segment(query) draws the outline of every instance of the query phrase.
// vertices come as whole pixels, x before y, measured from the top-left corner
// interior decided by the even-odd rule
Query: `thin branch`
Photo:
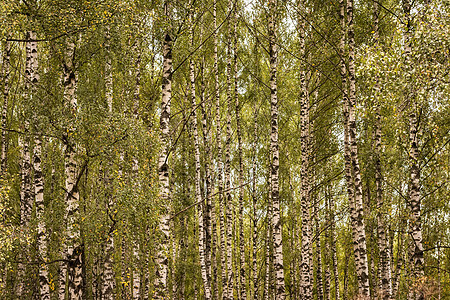
[[[241,185],[226,189],[223,190],[219,192],[217,192],[191,205],[172,215],[170,218],[171,219],[175,218],[175,217],[184,212],[188,210],[193,207],[198,205],[205,201],[206,199],[210,199],[219,194],[222,194],[229,191],[234,190],[252,183],[252,180]]]

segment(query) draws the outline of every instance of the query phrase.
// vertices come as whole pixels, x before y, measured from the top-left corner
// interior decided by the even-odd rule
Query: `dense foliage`
[[[1,99],[0,244],[0,299],[411,299],[445,299],[450,297],[450,60],[450,2],[446,0],[397,1],[391,0],[334,1],[302,0],[292,1],[228,0],[190,1],[94,0],[3,0],[0,6]]]

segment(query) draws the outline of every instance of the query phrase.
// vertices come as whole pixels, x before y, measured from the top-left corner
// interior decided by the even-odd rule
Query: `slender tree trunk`
[[[121,240],[121,268],[122,266],[121,273],[121,298],[125,300],[131,299],[130,290],[131,283],[130,280],[130,272],[129,263],[130,259],[129,254],[129,248],[127,245],[127,241],[125,236],[128,231],[127,226],[122,221],[122,229],[124,233]],[[119,169],[119,176],[122,176],[122,171],[123,170]]]
[[[313,279],[311,265],[312,259],[311,226],[310,213],[309,208],[311,207],[310,194],[309,153],[309,98],[306,81],[305,64],[302,64],[300,74],[300,104],[301,108],[300,112],[301,124],[301,183],[301,200],[302,222],[301,255],[302,259],[300,267],[301,273],[300,277],[301,285],[301,294],[304,299],[312,299],[312,281]],[[304,16],[299,16],[300,48],[301,54],[304,58],[305,52],[305,25]],[[306,10],[302,1],[298,1],[298,7],[301,14],[305,14]]]
[[[195,172],[195,192],[196,202],[201,204],[198,210],[199,238],[199,251],[201,272],[204,288],[204,296],[206,300],[211,299],[211,287],[208,278],[207,262],[205,245],[206,243],[206,238],[204,224],[204,210],[205,205],[202,201],[201,186],[201,172],[200,153],[199,144],[197,115],[196,111],[197,105],[196,101],[195,88],[194,62],[191,58],[189,67],[190,81],[190,90],[192,110],[191,116],[192,118],[192,123],[194,143]],[[194,32],[192,30],[192,43],[193,41],[193,36]]]
[[[208,283],[209,293],[212,297],[213,289],[217,290],[216,281],[212,277],[212,264],[215,268],[215,262],[212,262],[213,257],[215,260],[215,253],[213,253],[214,249],[211,248],[215,245],[215,238],[212,234],[212,214],[215,218],[215,212],[212,211],[211,188],[211,171],[209,167],[209,160],[212,160],[212,156],[209,147],[210,147],[209,143],[205,143],[205,154],[204,158],[205,174],[205,178],[204,182],[205,190],[204,209],[203,221],[204,235],[204,249],[206,272],[206,278]],[[202,110],[206,113],[204,109],[205,102],[204,62],[205,58],[202,56],[200,71],[201,82],[200,103]],[[206,115],[204,114],[202,119],[203,139],[204,143],[206,141],[210,142],[209,138],[209,134],[207,130]],[[191,78],[194,82],[192,85],[192,90],[195,95],[195,76]],[[192,38],[191,45],[194,46],[194,30],[192,27]],[[200,36],[203,36],[203,27],[200,27]],[[197,109],[197,104],[193,109]],[[192,64],[192,71],[193,67],[193,61]]]
[[[219,295],[218,291],[217,272],[217,264],[216,255],[217,237],[216,218],[215,201],[211,197],[213,185],[211,164],[212,160],[211,141],[210,129],[208,126],[208,116],[209,114],[205,106],[205,90],[206,88],[204,78],[204,57],[203,55],[201,67],[201,90],[200,99],[202,111],[202,122],[203,140],[205,152],[205,174],[206,196],[206,204],[208,216],[207,231],[207,237],[211,239],[210,250],[208,259],[210,262],[210,268],[208,276],[211,287],[212,299],[218,299]]]
[[[227,281],[225,263],[226,265],[225,250],[224,206],[224,198],[222,194],[223,186],[223,181],[222,177],[223,171],[223,162],[222,158],[223,154],[222,148],[221,129],[220,100],[219,81],[218,58],[218,52],[217,15],[216,17],[217,9],[217,0],[214,0],[213,7],[214,29],[215,27],[214,36],[214,84],[215,88],[214,89],[216,109],[216,131],[217,163],[216,161],[217,169],[217,182],[218,190],[217,203],[219,203],[220,235],[220,251],[218,251],[221,263],[221,280],[222,290],[221,299],[227,299]]]
[[[50,299],[49,277],[47,261],[48,261],[47,254],[47,237],[45,220],[44,215],[45,211],[43,190],[44,186],[41,165],[41,148],[42,142],[39,136],[36,135],[34,146],[34,180],[35,194],[36,214],[36,218],[38,223],[37,234],[37,246],[39,254],[39,260],[43,262],[39,265],[39,275],[40,297],[41,300],[45,300]]]
[[[45,217],[44,196],[44,187],[41,163],[41,153],[42,143],[40,133],[36,132],[34,140],[33,166],[34,172],[34,190],[36,210],[37,228],[37,244],[39,259],[42,263],[39,264],[39,279],[40,299],[45,300],[50,298],[47,258],[47,243]],[[26,42],[27,55],[26,60],[27,67],[25,73],[25,77],[27,82],[26,86],[27,100],[32,103],[37,101],[36,93],[38,81],[39,83],[37,42]],[[31,40],[36,40],[36,33],[32,31],[27,33],[27,37]],[[35,112],[33,116],[36,123],[37,117]],[[39,124],[34,124],[35,129]]]
[[[64,257],[67,261],[67,265],[62,268],[62,273],[66,273],[65,267],[67,268],[67,279],[63,274],[61,279],[67,282],[69,299],[77,300],[83,298],[83,282],[82,271],[83,245],[81,241],[79,211],[79,194],[77,184],[76,144],[73,140],[73,135],[76,129],[75,124],[78,109],[76,93],[77,87],[77,75],[75,70],[73,61],[75,54],[75,44],[70,40],[67,46],[64,67],[64,99],[70,113],[71,122],[68,129],[68,133],[65,137],[65,171],[66,179],[65,183],[66,195],[66,212],[65,219],[67,223],[67,227],[66,252]],[[66,283],[60,282],[61,287]],[[59,297],[64,297],[61,293]]]
[[[29,233],[29,225],[31,220],[33,205],[33,196],[32,185],[31,168],[30,145],[28,136],[29,132],[29,124],[28,120],[24,120],[22,130],[24,131],[24,135],[19,135],[18,140],[18,144],[21,150],[21,158],[22,156],[21,167],[20,208],[20,224],[21,228],[26,235]],[[18,282],[16,288],[16,295],[19,297],[24,297],[26,291],[30,288],[26,285],[28,281],[25,276],[25,264],[19,261],[17,273]],[[28,251],[26,248],[24,255],[25,257],[28,255]],[[29,47],[27,47],[27,56],[29,51]],[[26,80],[25,86],[29,85]],[[29,66],[27,62],[27,69]]]
[[[330,246],[333,271],[334,278],[335,292],[335,300],[340,300],[339,278],[338,267],[337,252],[336,245],[337,241],[335,226],[336,222],[334,212],[336,209],[335,203],[332,199],[330,194],[328,190],[326,190],[326,200],[328,204],[328,211],[330,226]]]
[[[113,270],[114,236],[114,224],[113,223],[107,236],[105,250],[105,258],[103,266],[103,274],[102,295],[102,299],[107,300],[112,300],[114,297],[114,274]],[[106,29],[105,48],[106,52],[105,63],[105,96],[109,114],[112,115],[113,111],[113,89],[112,66],[110,47],[110,29],[108,25]],[[107,193],[107,214],[113,217],[115,204],[111,177],[107,175],[106,178],[107,188],[110,192]],[[108,169],[112,169],[112,165],[109,161],[108,165]]]
[[[329,296],[330,283],[329,276],[329,268],[326,262],[322,262],[322,252],[320,234],[321,236],[320,227],[320,221],[319,212],[320,200],[317,196],[316,188],[314,188],[316,180],[315,167],[315,153],[316,149],[315,128],[314,130],[315,123],[311,119],[315,114],[318,101],[318,88],[316,88],[313,95],[314,95],[313,100],[311,100],[307,96],[307,102],[305,106],[307,108],[306,115],[306,122],[308,125],[308,130],[306,133],[308,136],[307,140],[308,146],[308,193],[309,201],[313,206],[313,211],[315,230],[315,239],[317,262],[317,295],[319,300],[324,299],[324,295]],[[310,266],[311,274],[311,282],[313,277],[312,271],[313,267],[312,262],[313,258],[312,251],[312,239],[311,241],[310,251],[311,259],[311,268]],[[305,83],[304,86],[304,94],[308,96],[308,91]],[[304,36],[303,38],[302,52],[304,53]],[[310,220],[310,234],[312,234],[312,225]],[[327,236],[328,230],[325,230],[325,238],[327,241]],[[319,83],[320,79],[320,75],[318,75],[317,80]],[[324,266],[325,272],[322,271],[322,266]]]
[[[141,276],[145,285],[145,274],[147,271],[145,267],[142,271],[140,264],[141,260],[139,254],[140,253],[139,244],[139,239],[135,237],[133,252],[134,259],[133,276],[133,299],[140,299],[144,289],[144,287],[141,281]],[[133,52],[137,53],[137,56],[135,60],[135,86],[133,98],[133,116],[138,123],[140,119],[139,111],[140,103],[141,77],[141,51],[138,46],[138,42],[136,41],[133,46]],[[139,162],[138,157],[133,157],[132,168],[132,173],[134,181],[134,185],[137,191],[141,190],[141,186],[139,182]],[[148,263],[144,264],[148,266]]]
[[[31,162],[28,137],[19,136],[19,145],[21,149],[22,162],[21,165],[21,189],[20,193],[21,199],[21,208],[20,221],[21,227],[25,230],[29,227],[29,223],[31,219],[32,207],[33,207],[31,185]],[[25,127],[25,132],[28,132],[28,125],[27,121]]]
[[[273,209],[272,198],[271,169],[268,175],[268,184],[269,190],[267,208],[267,223],[266,248],[266,269],[263,295],[265,300],[272,299],[271,294],[274,290],[272,284],[273,280],[272,279],[272,273],[273,259],[272,250],[274,238],[273,233]]]
[[[136,240],[133,244],[133,259],[134,263],[132,276],[133,276],[132,298],[132,299],[137,300],[141,299],[140,298],[140,292],[141,286],[140,277],[141,275],[139,261],[140,263],[139,249],[139,245],[137,241]]]
[[[186,250],[188,231],[184,229],[188,228],[185,225],[186,220],[183,216],[180,220],[180,224],[183,229],[182,234],[180,238],[179,245],[179,250],[180,256],[183,256],[186,252]],[[178,296],[180,300],[184,300],[186,295],[185,286],[186,274],[185,273],[186,268],[182,267],[181,268],[181,275],[179,279],[179,287]],[[184,187],[183,190],[185,190]]]
[[[232,25],[231,20],[228,22],[227,43],[227,71],[226,75],[227,89],[227,108],[226,131],[225,156],[225,190],[226,224],[226,252],[227,260],[226,258],[227,268],[227,294],[226,292],[227,299],[233,299],[234,297],[233,292],[234,288],[233,284],[234,282],[232,246],[233,232],[232,227],[233,223],[232,208],[233,207],[231,191],[230,192],[231,184],[231,142],[232,130],[231,126],[232,104],[232,100],[233,96],[232,91],[232,84],[231,80],[232,72]],[[228,7],[229,14],[231,14],[233,9],[233,1],[229,0]]]
[[[406,27],[404,34],[404,53],[405,59],[407,84],[405,93],[406,101],[410,106],[409,119],[409,163],[410,167],[409,198],[410,217],[408,229],[412,242],[409,248],[409,253],[411,268],[411,277],[414,282],[410,287],[408,298],[419,300],[424,299],[423,290],[414,288],[415,282],[424,276],[424,253],[421,223],[420,169],[419,160],[419,125],[420,119],[418,115],[421,109],[417,103],[416,94],[412,85],[411,73],[412,67],[411,57],[412,55],[412,46],[413,26],[410,14],[411,12],[411,4],[409,0],[402,0],[403,11],[404,15],[404,23]]]
[[[348,284],[349,280],[348,275],[348,269],[349,265],[350,255],[349,253],[345,253],[344,270],[344,280],[343,295],[343,299],[346,300],[348,299]]]
[[[103,268],[104,268],[103,275],[104,277],[102,287],[102,299],[113,299],[114,283],[114,275],[112,267],[113,266],[112,259],[114,247],[114,241],[112,237],[113,233],[112,231],[108,236],[109,236],[105,249],[105,260]]]
[[[344,104],[344,121],[348,130],[348,145],[346,148],[346,170],[348,167],[348,147],[350,148],[350,156],[352,169],[351,172],[352,173],[349,190],[354,189],[353,197],[349,197],[353,218],[352,222],[353,226],[355,257],[357,271],[359,290],[360,296],[368,298],[370,295],[369,274],[368,265],[366,239],[365,235],[364,212],[362,198],[362,187],[360,170],[358,156],[358,149],[356,135],[356,115],[355,111],[356,99],[354,52],[354,47],[353,10],[353,0],[347,0],[347,18],[348,46],[349,50],[348,69],[349,80],[348,91],[348,99],[343,98],[349,103]],[[343,1],[341,0],[341,15],[343,15],[342,11]],[[341,68],[345,71],[345,65]]]
[[[386,300],[392,299],[392,287],[391,264],[391,254],[386,233],[385,222],[383,198],[383,194],[381,160],[381,107],[379,98],[381,94],[377,76],[374,90],[376,99],[376,116],[374,132],[375,134],[375,177],[376,187],[377,209],[377,221],[378,241],[378,245],[380,253],[380,262],[381,284],[380,298]],[[379,46],[379,7],[378,2],[374,2],[374,33],[375,45]]]
[[[394,271],[394,273],[392,281],[392,293],[394,300],[397,295],[399,286],[401,270],[405,263],[403,257],[402,252],[403,254],[404,248],[405,234],[402,233],[406,231],[406,227],[407,217],[405,216],[401,219],[397,237],[397,261],[395,265],[396,267]],[[392,261],[393,266],[394,265],[394,261]],[[390,244],[393,245],[393,243]]]
[[[179,253],[176,239],[175,234],[170,235],[171,252],[170,250],[171,255],[171,259],[169,263],[169,282],[171,285],[171,293],[169,297],[169,299],[177,299],[178,283],[177,277],[177,273],[179,258],[180,253]],[[170,229],[174,234],[174,223],[172,219],[170,222]]]
[[[257,252],[258,225],[257,204],[257,188],[256,184],[257,170],[257,161],[256,163],[257,155],[257,147],[256,147],[258,139],[258,116],[257,103],[254,107],[254,126],[253,141],[252,174],[252,206],[253,218],[252,251],[252,265],[253,283],[252,287],[253,291],[253,299],[256,300],[259,298],[258,287],[258,280],[257,257]],[[260,63],[257,60],[256,64]]]
[[[160,216],[159,228],[160,234],[160,243],[159,247],[156,267],[155,298],[159,300],[169,297],[167,281],[168,275],[168,259],[167,255],[170,230],[170,197],[169,176],[168,155],[170,139],[170,130],[169,126],[170,116],[170,106],[172,94],[172,39],[168,30],[165,34],[163,44],[163,64],[162,87],[162,96],[160,122],[161,138],[161,152],[158,167],[159,172],[160,200],[163,207]],[[165,8],[167,19],[169,19],[169,3],[165,1]]]
[[[3,46],[4,51],[3,58],[2,70],[3,90],[3,102],[1,118],[1,146],[0,177],[4,177],[6,173],[7,169],[7,123],[8,101],[9,92],[10,88],[9,83],[10,68],[10,64],[11,44],[7,40]]]
[[[351,157],[350,150],[348,117],[349,113],[348,104],[347,70],[344,58],[345,56],[345,30],[346,26],[345,15],[345,9],[344,0],[340,0],[339,5],[340,9],[339,13],[341,24],[342,32],[339,46],[341,59],[340,63],[341,67],[340,70],[342,82],[343,104],[344,126],[344,153],[345,177],[347,185],[347,190],[350,213],[350,218],[352,229],[352,236],[355,260],[356,267],[358,267],[360,261],[356,243],[357,239],[356,232],[356,214],[354,202],[354,185],[351,166]],[[347,292],[348,280],[347,275],[344,278],[344,299],[347,299]],[[346,261],[347,265],[348,261]]]
[[[314,203],[314,216],[316,240],[315,239],[316,248],[317,270],[317,294],[318,300],[324,300],[324,290],[329,289],[330,282],[325,275],[325,288],[323,283],[322,264],[321,254],[320,233],[319,219],[318,212],[318,202],[315,198]],[[324,268],[328,269],[325,262],[324,263]],[[326,296],[330,293],[325,293]],[[324,233],[327,234],[327,231]],[[324,237],[327,239],[327,236]]]
[[[271,113],[271,143],[270,145],[272,157],[271,164],[271,187],[273,211],[273,219],[274,255],[275,259],[274,263],[276,278],[276,283],[275,300],[281,300],[285,299],[284,267],[283,260],[282,231],[279,192],[279,155],[278,132],[278,109],[277,86],[277,56],[278,54],[276,36],[276,0],[269,0],[269,20],[268,29],[269,45],[270,67]]]
[[[232,249],[233,274],[237,274],[238,275],[234,276],[234,281],[233,285],[235,286],[236,294],[235,299],[240,299],[241,297],[241,290],[239,282],[239,253],[238,255],[239,249],[238,234],[238,230],[237,225],[238,227],[237,207],[234,203],[232,209],[232,218],[233,222],[232,231],[233,236]]]
[[[77,112],[77,99],[76,95],[77,83],[77,75],[74,68],[75,44],[71,41],[67,42],[63,66],[64,74],[63,73],[64,100],[70,120],[64,139],[65,146],[64,167],[65,172],[66,208],[64,219],[67,225],[66,230],[66,239],[63,243],[63,250],[62,257],[65,261],[60,264],[59,277],[59,286],[58,295],[59,299],[65,299],[66,295],[71,299],[80,299],[83,297],[82,254],[84,250],[80,235],[79,210],[79,196],[77,184],[77,163],[75,158],[76,154],[76,144],[73,140],[74,133],[76,129],[75,124]]]
[[[244,230],[243,217],[244,213],[243,209],[244,187],[244,180],[243,157],[242,143],[241,126],[239,97],[238,90],[238,83],[237,46],[238,41],[237,34],[237,7],[234,8],[234,30],[233,34],[234,38],[234,50],[233,48],[234,56],[234,91],[236,115],[236,133],[238,141],[238,153],[239,173],[238,177],[239,191],[238,202],[239,238],[239,279],[240,299],[246,299],[247,297],[245,281],[245,255]]]

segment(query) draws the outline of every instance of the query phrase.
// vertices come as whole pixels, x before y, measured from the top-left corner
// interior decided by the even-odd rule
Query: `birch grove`
[[[450,7],[448,1],[339,0],[325,3],[315,0],[112,1],[4,0],[0,6],[1,153],[0,162],[0,299],[267,299],[337,299],[447,299],[450,295],[449,232],[450,92]]]

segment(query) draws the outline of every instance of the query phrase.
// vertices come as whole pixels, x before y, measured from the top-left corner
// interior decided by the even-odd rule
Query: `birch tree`
[[[155,299],[165,299],[168,295],[167,285],[168,271],[168,259],[167,254],[170,229],[169,223],[170,221],[170,196],[168,154],[170,143],[170,108],[172,93],[172,39],[169,30],[164,33],[163,50],[163,65],[162,88],[162,92],[160,124],[162,147],[158,165],[160,190],[160,198],[162,207],[162,211],[160,217],[159,226],[161,243],[158,250],[158,254],[156,272],[156,279],[155,284],[156,290]],[[164,3],[165,14],[168,20],[170,20],[170,3]]]
[[[276,287],[275,296],[276,300],[280,300],[285,299],[284,266],[283,259],[282,229],[280,205],[279,190],[279,155],[278,132],[278,108],[277,85],[277,58],[278,54],[276,34],[277,22],[276,0],[270,0],[268,4],[269,6],[268,36],[269,40],[270,77],[271,122],[271,133],[270,137],[271,159],[271,194],[273,210],[272,214],[274,246],[274,262],[276,282]]]
[[[424,274],[424,255],[423,240],[421,226],[421,205],[420,182],[419,149],[419,138],[420,134],[419,130],[420,120],[418,116],[421,112],[421,108],[417,101],[416,96],[410,75],[411,69],[412,42],[413,26],[411,18],[411,4],[409,0],[403,0],[402,3],[404,23],[406,27],[404,30],[404,55],[405,59],[407,84],[405,91],[405,99],[409,106],[409,150],[408,148],[409,158],[410,178],[408,200],[411,216],[409,220],[409,234],[412,240],[411,246],[409,248],[409,255],[411,266],[412,277],[415,281],[420,279]],[[412,299],[424,299],[423,291],[419,289],[415,290],[411,285],[408,297]]]

